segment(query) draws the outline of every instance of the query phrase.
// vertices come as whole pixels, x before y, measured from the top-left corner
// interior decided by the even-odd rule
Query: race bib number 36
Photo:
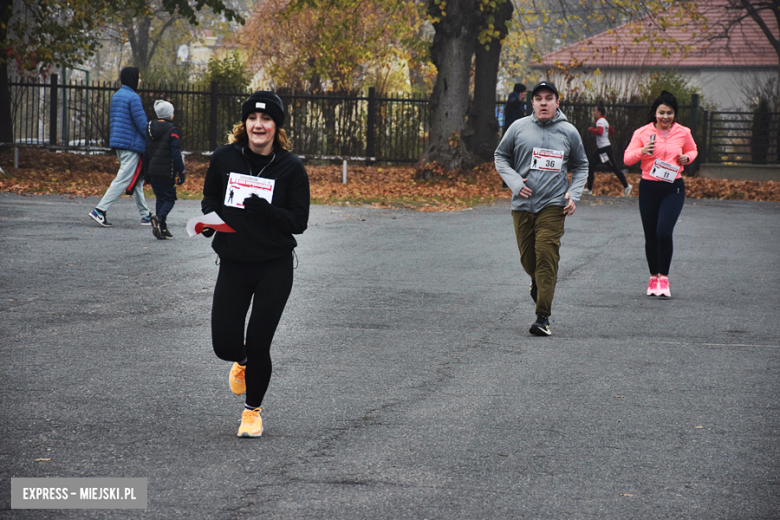
[[[681,166],[674,165],[657,159],[654,164],[652,169],[650,172],[650,176],[663,181],[670,182],[674,182]]]
[[[552,172],[558,172],[561,170],[563,163],[564,152],[562,151],[546,149],[535,147],[533,150],[531,169]]]
[[[229,174],[228,186],[225,195],[224,205],[244,209],[243,200],[253,194],[265,199],[270,203],[272,199],[275,183],[273,179],[262,178],[233,172]]]

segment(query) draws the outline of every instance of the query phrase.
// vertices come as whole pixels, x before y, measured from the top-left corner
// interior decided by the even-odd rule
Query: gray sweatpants
[[[119,170],[116,177],[112,182],[96,208],[104,212],[106,212],[115,201],[123,194],[130,183],[135,173],[142,155],[133,151],[117,149],[116,151],[120,164]],[[150,211],[146,203],[143,188],[143,180],[139,180],[134,190],[133,195],[141,217],[150,217]]]

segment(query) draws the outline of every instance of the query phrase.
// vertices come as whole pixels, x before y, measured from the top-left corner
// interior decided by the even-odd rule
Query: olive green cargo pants
[[[560,240],[564,233],[565,216],[563,212],[563,207],[553,205],[544,208],[536,214],[523,211],[512,211],[514,227],[522,265],[527,274],[535,281],[538,289],[536,309],[537,316],[550,317],[551,309],[557,278],[558,265],[560,258]]]

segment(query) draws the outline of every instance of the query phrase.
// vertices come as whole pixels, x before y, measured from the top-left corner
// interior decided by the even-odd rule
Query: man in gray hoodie
[[[537,318],[530,328],[530,334],[547,337],[551,334],[549,322],[558,269],[560,240],[564,233],[565,217],[574,213],[588,176],[588,162],[579,133],[559,109],[560,99],[554,83],[542,80],[532,90],[533,114],[517,121],[508,128],[494,154],[496,169],[512,193],[511,209],[522,266],[531,278],[530,293],[536,305]],[[573,173],[570,187],[567,175],[568,170]]]

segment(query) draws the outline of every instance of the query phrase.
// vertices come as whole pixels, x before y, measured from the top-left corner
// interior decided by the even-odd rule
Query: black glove
[[[181,172],[176,175],[176,184],[179,185],[183,184],[184,183],[186,179],[186,175],[184,171]]]
[[[205,199],[201,201],[201,206],[202,212],[204,215],[209,213],[213,211],[219,214],[219,209],[210,204],[208,200],[207,202]]]
[[[252,194],[252,196],[245,198],[243,202],[245,210],[251,215],[264,216],[268,216],[272,210],[272,206],[266,199],[258,197],[256,194]]]
[[[204,228],[201,234],[205,237],[208,238],[209,238],[215,234],[216,230],[212,228]]]

